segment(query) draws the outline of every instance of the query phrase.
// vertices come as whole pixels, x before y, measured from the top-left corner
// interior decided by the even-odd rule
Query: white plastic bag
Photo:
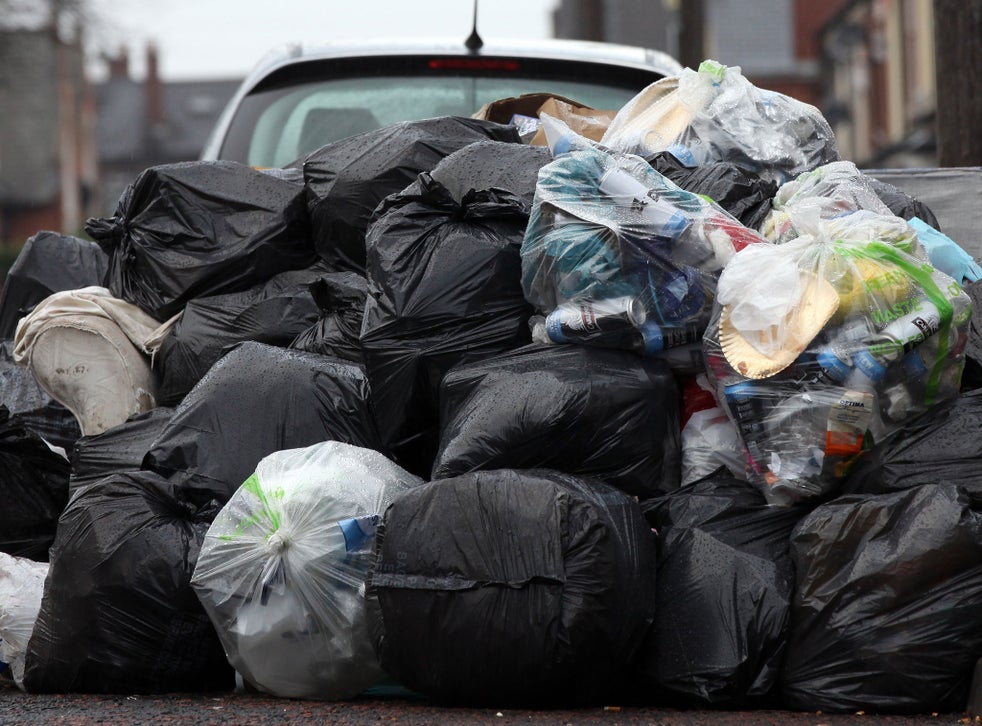
[[[283,697],[333,700],[352,697],[385,679],[369,636],[364,597],[365,582],[372,559],[375,528],[387,505],[403,491],[421,482],[376,451],[331,441],[305,448],[281,451],[267,456],[216,517],[204,540],[191,584],[220,635],[231,665],[259,690]]]
[[[682,431],[682,467],[681,482],[683,486],[689,485],[711,474],[721,466],[725,466],[735,478],[746,480],[746,456],[737,428],[720,407],[714,407],[693,413]]]
[[[0,661],[8,664],[16,684],[22,688],[27,646],[40,610],[44,581],[49,568],[48,564],[0,553]]]

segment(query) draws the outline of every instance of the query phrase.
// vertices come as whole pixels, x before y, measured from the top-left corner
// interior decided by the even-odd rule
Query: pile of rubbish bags
[[[0,296],[0,655],[16,685],[31,692],[149,693],[248,688],[286,698],[347,699],[383,688],[461,706],[573,706],[605,703],[878,712],[962,711],[982,643],[982,328],[973,312],[982,270],[939,226],[929,207],[840,159],[831,129],[816,108],[751,85],[737,69],[709,62],[647,87],[622,109],[590,109],[568,99],[545,98],[539,116],[510,122],[450,117],[402,123],[329,144],[283,169],[256,169],[230,162],[188,162],[148,168],[128,187],[111,218],[88,220],[89,240],[42,231],[26,243]]]

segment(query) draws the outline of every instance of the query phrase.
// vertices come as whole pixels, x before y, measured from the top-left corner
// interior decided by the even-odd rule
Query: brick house
[[[17,246],[40,229],[74,232],[94,209],[97,172],[95,145],[95,95],[85,75],[82,50],[78,42],[63,40],[50,26],[37,29],[0,29],[0,136],[0,245]]]
[[[935,128],[936,86],[934,9],[931,0],[846,0],[823,26],[819,38],[826,84],[826,114],[835,131],[841,152],[861,165],[879,167],[928,167],[937,165],[937,148]]]

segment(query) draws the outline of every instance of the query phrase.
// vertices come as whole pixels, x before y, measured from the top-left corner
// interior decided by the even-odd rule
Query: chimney
[[[162,124],[164,120],[163,98],[161,82],[158,73],[158,58],[156,45],[150,42],[146,50],[146,74],[144,82],[144,88],[146,119],[147,125],[152,128]]]
[[[115,56],[104,56],[108,63],[109,78],[113,79],[125,79],[129,77],[129,56],[127,46],[122,46]]]

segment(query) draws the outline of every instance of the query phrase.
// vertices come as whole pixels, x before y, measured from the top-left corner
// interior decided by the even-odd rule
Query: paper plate
[[[798,306],[784,318],[785,335],[782,347],[770,355],[763,353],[751,343],[746,334],[736,329],[730,321],[730,306],[722,306],[719,328],[720,344],[725,358],[734,371],[747,378],[760,379],[772,376],[789,366],[806,348],[835,312],[839,304],[839,296],[835,288],[823,278],[807,271],[800,271],[803,292]],[[761,344],[765,342],[763,334],[758,333]]]

